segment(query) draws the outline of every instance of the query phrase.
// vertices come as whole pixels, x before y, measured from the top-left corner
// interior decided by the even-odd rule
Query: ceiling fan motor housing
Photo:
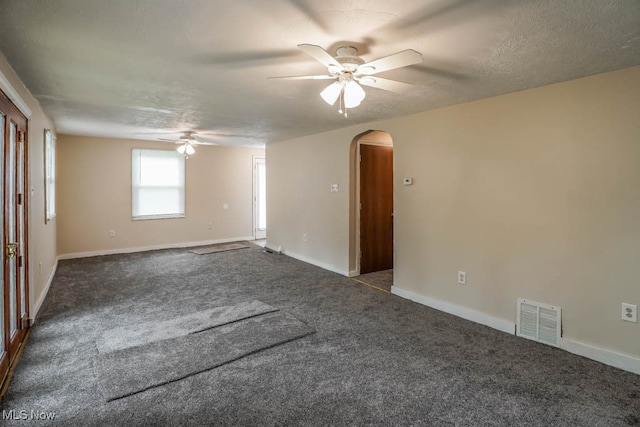
[[[183,132],[180,138],[182,140],[192,140],[193,138],[194,131],[183,131]]]
[[[344,46],[337,49],[337,57],[335,58],[342,66],[345,70],[353,72],[356,71],[359,66],[365,63],[365,61],[357,55],[357,49],[354,47],[348,46]]]

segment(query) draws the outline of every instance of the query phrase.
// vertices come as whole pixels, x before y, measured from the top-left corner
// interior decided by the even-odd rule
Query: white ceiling
[[[192,130],[220,144],[250,146],[311,134],[360,123],[394,117],[636,65],[640,65],[640,0],[307,0],[1,0],[0,5],[0,50],[53,121],[59,133],[144,139],[175,137],[183,130]],[[367,98],[345,118],[318,96],[329,80],[267,80],[269,76],[323,74],[327,69],[295,47],[300,43],[318,44],[333,54],[339,45],[355,45],[366,61],[411,48],[423,54],[424,63],[384,73],[380,76],[415,84],[412,92],[401,95],[366,87]]]

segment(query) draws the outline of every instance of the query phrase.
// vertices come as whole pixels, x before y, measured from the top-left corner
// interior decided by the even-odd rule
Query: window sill
[[[152,215],[134,216],[132,217],[132,221],[150,220],[163,219],[176,219],[185,218],[185,214],[168,214],[164,215]]]

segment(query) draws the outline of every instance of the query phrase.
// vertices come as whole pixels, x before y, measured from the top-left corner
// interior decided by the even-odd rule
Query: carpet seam
[[[288,343],[315,333],[316,331],[314,330],[271,345],[249,352],[231,360],[226,361],[217,365],[174,379],[166,381],[162,383],[150,386],[135,392],[112,398],[113,399],[107,399],[107,402],[113,402],[113,401],[125,398],[156,388],[194,376],[226,365],[265,350],[268,350]]]
[[[226,326],[236,323],[251,319],[268,314],[280,311],[280,309],[274,307],[274,309],[269,311],[264,312],[255,314],[249,316],[234,320],[229,321],[225,323],[220,324],[190,332],[185,335],[191,335],[211,330],[219,327]],[[160,341],[162,340],[157,340]]]

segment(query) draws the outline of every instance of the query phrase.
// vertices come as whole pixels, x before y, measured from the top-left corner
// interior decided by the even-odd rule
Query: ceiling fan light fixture
[[[326,103],[330,105],[334,105],[340,94],[342,90],[342,85],[338,82],[334,82],[325,88],[320,94],[322,98]]]
[[[193,147],[190,142],[185,142],[177,147],[176,150],[179,153],[186,156],[191,155],[195,153],[195,149]]]
[[[359,106],[362,101],[365,97],[366,93],[358,83],[352,80],[345,84],[344,91],[344,100],[346,108],[353,108]]]

